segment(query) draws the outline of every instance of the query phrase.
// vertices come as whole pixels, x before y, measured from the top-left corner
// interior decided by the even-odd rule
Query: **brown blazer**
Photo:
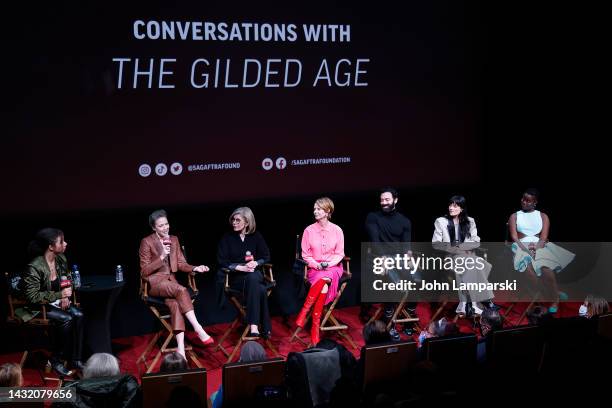
[[[159,281],[167,278],[167,274],[156,274],[163,267],[163,262],[159,257],[165,253],[163,247],[156,233],[154,233],[142,239],[139,251],[140,260],[141,276],[146,279],[149,283],[153,285]],[[194,267],[187,262],[180,248],[179,239],[175,236],[171,235],[171,249],[169,257],[170,263],[170,267],[172,274],[178,271],[185,272],[192,272]]]

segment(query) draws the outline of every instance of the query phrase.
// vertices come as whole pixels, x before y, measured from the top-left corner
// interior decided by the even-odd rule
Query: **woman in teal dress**
[[[525,191],[521,200],[521,210],[511,215],[508,223],[511,237],[513,242],[512,249],[514,253],[514,267],[519,272],[525,272],[533,287],[538,289],[542,299],[553,301],[549,308],[549,313],[557,313],[559,300],[565,300],[567,296],[558,290],[556,275],[568,265],[574,258],[574,254],[548,241],[550,225],[550,220],[545,213],[536,210],[539,194],[537,190],[530,188]]]

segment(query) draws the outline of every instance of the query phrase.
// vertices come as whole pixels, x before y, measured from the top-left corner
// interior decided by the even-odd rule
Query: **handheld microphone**
[[[64,289],[72,286],[72,284],[68,278],[66,277],[68,276],[62,275],[60,279],[60,287],[62,290]]]
[[[167,246],[171,246],[172,242],[170,236],[168,235],[164,235],[162,238],[162,245]]]

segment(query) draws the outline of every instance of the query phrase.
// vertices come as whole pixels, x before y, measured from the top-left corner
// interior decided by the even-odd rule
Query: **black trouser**
[[[229,274],[229,282],[232,289],[238,291],[242,292],[246,308],[247,319],[247,323],[261,326],[263,333],[267,333],[271,331],[271,324],[268,305],[266,282],[262,274],[258,269],[253,272],[240,272],[234,271]]]
[[[56,358],[60,356],[66,360],[81,360],[83,339],[83,314],[81,310],[75,306],[71,305],[68,309],[64,310],[51,306],[47,307],[47,318],[52,321],[55,329],[52,337],[53,347],[53,353]]]

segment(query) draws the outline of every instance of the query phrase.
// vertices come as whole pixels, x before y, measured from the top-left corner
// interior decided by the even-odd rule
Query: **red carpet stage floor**
[[[113,347],[115,354],[119,359],[122,372],[130,373],[139,379],[146,369],[143,364],[135,364],[153,334],[145,335],[113,339]],[[208,396],[218,389],[221,382],[221,374],[222,368],[227,359],[221,351],[215,352],[213,347],[194,348],[202,364],[207,370],[207,386]],[[305,347],[297,340],[290,343],[289,340],[295,328],[294,323],[295,315],[289,319],[290,326],[283,324],[282,318],[278,317],[273,318],[272,344],[284,358],[292,351],[302,351]],[[364,324],[359,318],[360,307],[356,306],[336,310],[335,314],[338,319],[349,326],[348,332],[360,349],[364,345],[361,333]],[[26,386],[43,386],[44,384],[39,371],[33,365],[26,362],[23,372]],[[420,320],[419,325],[424,328],[428,324],[433,313],[428,303],[420,303],[417,308],[417,314]],[[579,303],[562,303],[556,316],[561,317],[577,316]],[[522,312],[529,303],[518,303],[513,308],[504,325],[511,326],[516,324]],[[215,340],[219,339],[230,323],[207,326],[206,331],[213,336]],[[473,328],[473,319],[459,319],[457,323],[463,333],[478,332]],[[11,362],[19,362],[22,353],[0,354],[0,363]],[[341,343],[359,359],[360,350],[354,349],[340,337],[332,334],[331,338]],[[454,318],[456,303],[449,303],[441,316]],[[227,338],[224,344],[229,351],[239,335],[237,330]],[[188,332],[187,339],[192,338],[196,333]],[[151,351],[149,362],[153,359],[155,352]],[[402,340],[409,340],[408,336],[402,334]],[[503,308],[500,312],[504,314],[506,305],[502,304]],[[302,331],[301,335],[305,338],[307,331]],[[416,340],[419,334],[415,333],[412,337]],[[54,382],[47,382],[47,386],[53,386]],[[273,357],[272,353],[267,349],[269,357]],[[156,366],[152,372],[158,371]],[[374,313],[374,306],[370,311]],[[527,323],[525,318],[522,324]]]

